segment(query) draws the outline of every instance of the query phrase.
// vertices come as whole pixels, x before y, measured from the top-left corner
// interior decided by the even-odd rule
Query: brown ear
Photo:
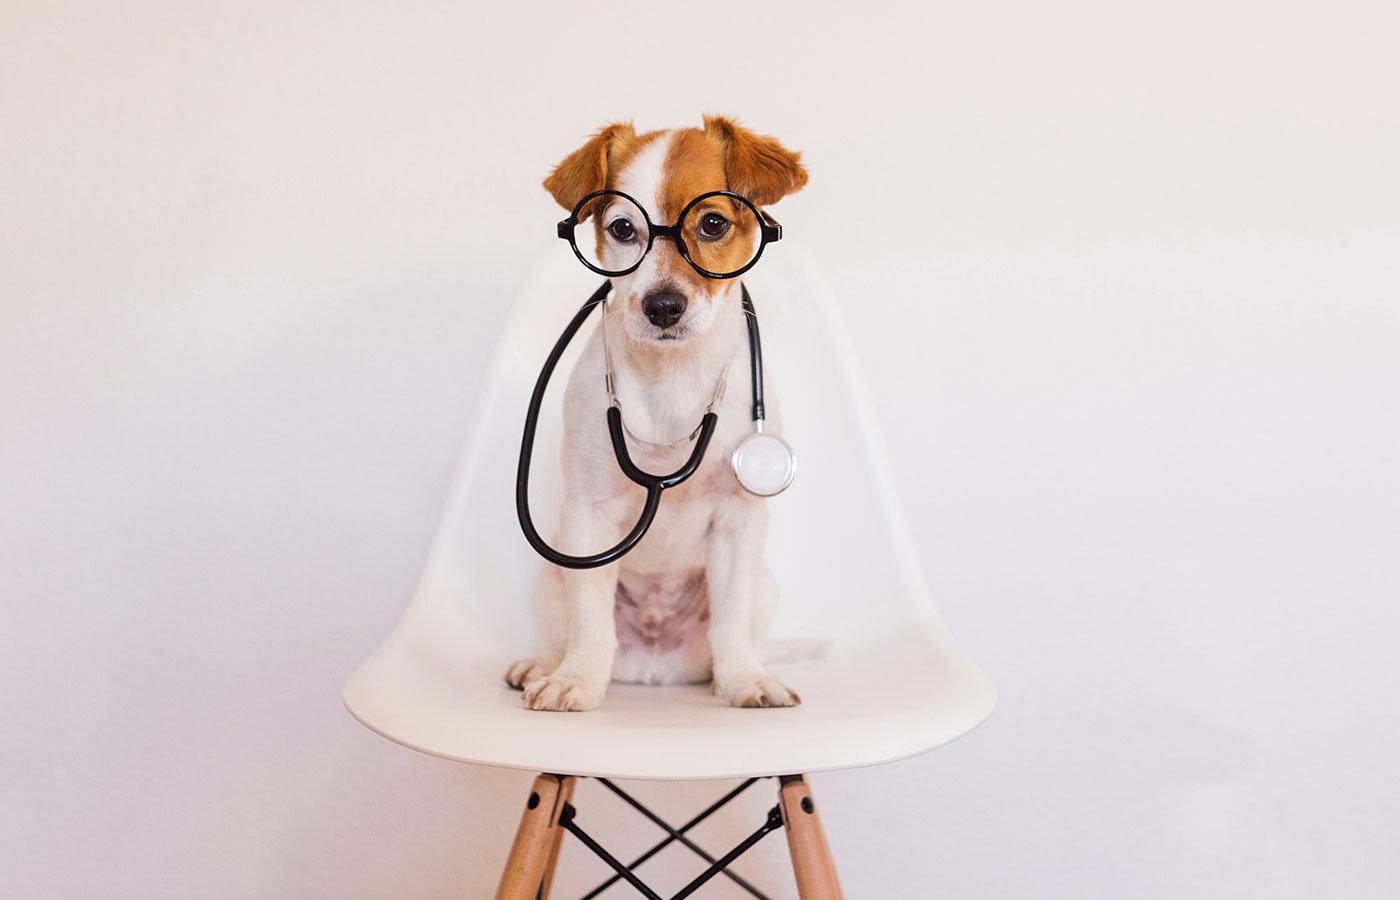
[[[704,132],[719,140],[725,147],[725,168],[729,189],[760,205],[770,204],[802,188],[807,181],[807,173],[800,162],[800,154],[787,150],[774,138],[756,134],[738,125],[731,119],[719,116],[704,116]]]
[[[609,154],[615,147],[635,137],[635,132],[631,123],[615,123],[603,127],[583,146],[564,159],[543,182],[544,186],[559,204],[571,211],[581,198],[594,191],[604,189],[606,182]]]

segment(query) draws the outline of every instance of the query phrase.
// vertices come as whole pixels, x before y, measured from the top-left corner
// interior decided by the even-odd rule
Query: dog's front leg
[[[566,649],[563,659],[553,672],[525,685],[523,703],[529,709],[555,711],[581,711],[594,709],[600,704],[610,678],[617,643],[614,611],[619,563],[590,569],[566,569],[562,571],[569,618]],[[616,503],[571,498],[564,503],[560,544],[561,552],[577,555],[598,551],[601,540],[617,532]]]
[[[767,508],[763,500],[737,496],[723,502],[716,512],[709,540],[706,565],[711,619],[708,635],[713,662],[713,685],[715,692],[733,706],[753,707],[792,706],[800,703],[800,697],[779,679],[764,670],[757,656],[758,624],[755,620],[758,592],[768,585],[763,563],[763,553],[767,527]]]

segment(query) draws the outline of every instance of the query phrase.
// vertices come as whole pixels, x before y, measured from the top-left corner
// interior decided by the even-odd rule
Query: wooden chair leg
[[[566,829],[556,826],[551,829],[553,834],[539,893],[539,900],[548,900],[555,868]],[[574,776],[562,776],[560,787],[560,796],[558,807],[562,810],[564,804],[571,801],[576,781]],[[554,820],[557,822],[557,812]]]
[[[512,846],[501,881],[495,896],[496,900],[536,900],[547,892],[563,829],[557,826],[560,811],[571,796],[575,779],[571,776],[559,776],[543,774],[536,778]]]
[[[802,776],[782,776],[779,802],[801,900],[843,900],[835,869],[810,790]]]

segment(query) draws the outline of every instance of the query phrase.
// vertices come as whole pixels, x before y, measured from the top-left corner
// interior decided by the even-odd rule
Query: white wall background
[[[149,4],[8,3],[0,17],[0,895],[53,898],[489,897],[529,776],[427,759],[369,734],[340,708],[340,682],[392,627],[414,587],[494,333],[532,258],[551,251],[557,211],[537,183],[554,162],[610,117],[652,127],[697,123],[701,111],[727,111],[807,152],[812,186],[777,208],[789,234],[822,252],[872,379],[927,573],[949,627],[999,684],[1003,702],[989,724],[944,752],[886,767],[813,778],[851,898],[1393,897],[1400,891],[1397,675],[1400,514],[1400,238],[1394,6],[1386,3],[950,4]],[[739,869],[792,897],[782,840],[771,837]],[[616,844],[636,849],[656,834],[592,785],[582,800],[616,815]],[[724,786],[638,789],[677,819]],[[701,835],[717,848],[750,828],[764,795]],[[574,847],[562,864],[578,895],[602,869]],[[674,885],[697,870],[680,849],[652,870]]]

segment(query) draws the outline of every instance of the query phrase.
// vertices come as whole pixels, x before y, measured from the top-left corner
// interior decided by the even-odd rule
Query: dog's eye
[[[721,215],[712,212],[702,216],[700,223],[700,231],[702,236],[711,239],[716,239],[724,235],[729,228],[730,222]]]
[[[619,218],[611,223],[608,227],[608,230],[614,238],[621,242],[629,242],[637,235],[634,227],[630,221],[624,218]]]

